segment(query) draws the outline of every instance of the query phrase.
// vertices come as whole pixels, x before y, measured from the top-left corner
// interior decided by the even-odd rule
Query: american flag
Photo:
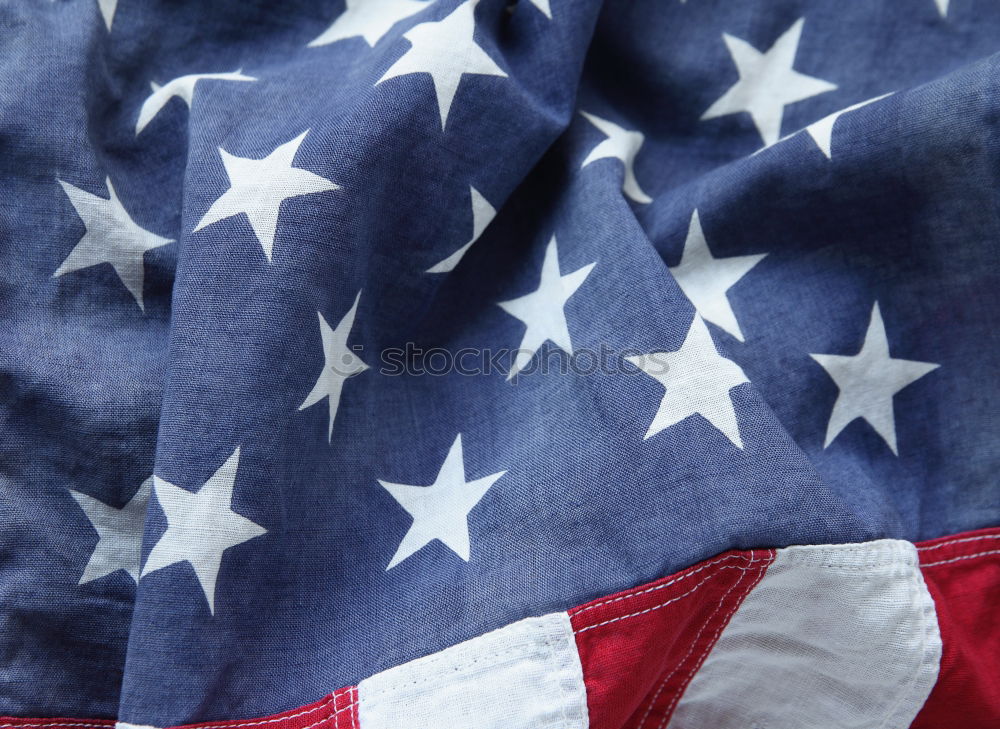
[[[1000,726],[1000,59],[1000,6],[993,0],[242,0],[5,0],[0,14],[0,729],[260,729],[974,729]]]

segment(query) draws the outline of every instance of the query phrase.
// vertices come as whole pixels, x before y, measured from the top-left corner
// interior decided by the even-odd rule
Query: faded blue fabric
[[[526,616],[558,610],[665,575],[727,549],[938,536],[999,523],[1000,161],[998,157],[1000,6],[988,0],[954,0],[943,18],[935,2],[551,0],[551,20],[530,1],[480,0],[474,40],[507,75],[465,75],[443,128],[430,76],[418,73],[375,83],[411,47],[403,33],[455,11],[458,0],[435,0],[370,45],[361,36],[308,47],[344,10],[344,2],[186,3],[119,1],[109,30],[95,0],[11,2],[0,11],[0,715],[104,717],[153,726],[262,716],[317,700],[331,690]],[[210,607],[192,564],[181,561],[135,578],[121,569],[80,584],[99,537],[73,491],[120,509],[152,474],[193,494],[240,448],[230,510],[267,531],[224,551]],[[742,448],[700,413],[644,438],[666,390],[620,357],[681,349],[696,311],[675,276],[695,209],[714,258],[766,254],[726,294],[745,340],[709,322],[717,353],[740,366],[748,381],[728,392]],[[603,373],[525,371],[508,382],[509,359],[490,373],[393,374],[394,362],[433,368],[430,357],[388,355],[409,347],[476,354],[518,347],[526,326],[498,305],[534,291],[553,235],[562,276],[595,263],[564,309],[575,353],[609,351],[619,364]],[[892,398],[898,455],[869,422],[855,418],[824,448],[838,387],[812,354],[857,355],[877,301],[893,358],[940,365]],[[837,87],[784,106],[780,142],[767,147],[748,113],[701,117],[739,79],[724,32],[763,52],[804,17],[793,68]],[[270,261],[242,213],[194,230],[230,184],[220,152],[258,160],[305,132],[293,164],[340,186],[282,203]],[[504,471],[468,514],[469,560],[436,539],[387,570],[413,520],[380,481],[430,486],[459,433],[467,482]],[[107,263],[53,276],[87,230],[60,181],[105,199],[108,177],[135,225],[173,242],[144,253],[143,310]],[[327,401],[300,409],[325,365],[317,311],[334,329],[361,291],[349,344],[370,369],[345,380],[330,439]],[[624,196],[622,160],[584,161],[607,136],[581,110],[645,137],[634,158],[635,179],[651,203]],[[138,112],[152,89],[184,74],[237,72],[256,81],[198,81],[191,105],[172,97],[137,135]],[[426,273],[471,239],[471,186],[500,212],[450,274]],[[141,543],[145,562],[168,530],[159,490],[149,502]],[[829,159],[804,127],[846,107],[894,92],[835,121]],[[532,360],[568,361],[551,341]]]

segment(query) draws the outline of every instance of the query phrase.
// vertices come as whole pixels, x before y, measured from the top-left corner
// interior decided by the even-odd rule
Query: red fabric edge
[[[665,725],[684,691],[746,595],[757,585],[776,555],[773,550],[730,551],[652,583],[601,598],[569,611],[584,675],[591,729],[614,729]]]
[[[775,550],[729,551],[656,581],[598,599],[568,610],[585,670],[592,729],[639,726],[652,718],[666,721],[679,697],[741,602],[763,576],[774,557]],[[940,678],[912,729],[940,729],[943,717],[952,725],[957,707],[967,707],[968,716],[959,722],[964,729],[992,728],[1000,718],[1000,623],[993,618],[1000,603],[1000,526],[961,533],[916,543],[921,569],[937,608],[944,646]],[[653,694],[638,692],[643,700],[636,706],[591,700],[616,688],[596,683],[583,656],[589,649],[586,636],[608,632],[612,624],[620,634],[608,644],[620,647],[636,635],[617,629],[642,623],[651,615],[671,617],[671,628],[658,636],[661,642],[689,647],[679,664],[661,670]],[[178,725],[177,729],[359,729],[357,687],[350,686],[335,691],[317,702],[263,718]],[[116,721],[106,719],[0,717],[0,729],[114,729]],[[612,722],[607,705],[627,712],[618,724]],[[700,607],[711,606],[708,615],[691,607],[696,601]],[[996,599],[979,599],[980,595],[997,592]],[[639,679],[625,670],[626,682]]]
[[[1000,595],[1000,528],[992,528],[926,541],[917,545],[922,574],[935,604],[943,648],[938,680],[912,725],[912,729],[940,729],[944,727],[960,727],[964,729],[994,729],[1000,725]]]
[[[211,722],[183,725],[185,729],[239,729],[252,727],[262,729],[358,729],[357,708],[357,688],[353,686],[340,689],[312,704],[260,719]]]
[[[64,727],[68,729],[73,728],[96,728],[114,727],[116,722],[108,719],[85,719],[63,718],[23,718],[0,716],[0,729],[44,729]]]
[[[359,729],[357,705],[357,687],[349,686],[338,690],[314,703],[263,718],[246,720],[231,720],[182,725],[186,729]],[[0,717],[0,729],[114,729],[116,721],[103,719],[85,720],[55,718],[51,719],[36,719]]]
[[[982,529],[916,543],[922,571],[928,568],[981,557],[989,557],[1000,554],[1000,527]]]

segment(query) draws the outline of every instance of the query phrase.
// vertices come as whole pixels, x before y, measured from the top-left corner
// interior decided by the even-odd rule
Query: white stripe
[[[778,550],[776,560],[734,615],[682,697],[669,724],[672,729],[746,729],[751,726],[772,729],[904,729],[910,725],[937,680],[942,645],[934,605],[921,576],[914,546],[904,541],[882,540],[853,545],[794,547]]]
[[[136,724],[125,722],[119,721],[115,723],[115,729],[160,729],[150,725]]]
[[[586,696],[581,667],[569,618],[565,613],[556,613],[537,618],[529,618],[430,655],[377,674],[359,683],[359,721],[361,729],[504,729],[586,729],[588,722]]]

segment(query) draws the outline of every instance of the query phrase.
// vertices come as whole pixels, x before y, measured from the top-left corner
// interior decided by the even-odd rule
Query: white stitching
[[[242,727],[255,726],[284,721],[311,714],[326,708],[335,697],[331,696],[321,704],[310,709],[293,714],[269,719],[231,724],[219,724],[199,726],[195,729],[238,729]],[[110,719],[108,723],[59,722],[33,723],[0,724],[0,729],[47,729],[51,727],[86,727],[94,729],[113,729],[114,723]],[[353,703],[344,708],[351,708]]]
[[[377,698],[396,693],[403,689],[408,689],[437,681],[441,679],[439,675],[425,669],[449,661],[448,648],[441,651],[416,659],[410,662],[423,661],[424,675],[397,685],[389,685],[377,691],[371,690],[366,690],[366,699],[370,704]],[[446,669],[455,673],[462,673],[479,663],[498,660],[512,654],[522,654],[536,646],[519,644],[499,651],[483,653],[472,659],[450,665],[446,665]],[[458,647],[465,644],[459,642]]]
[[[313,729],[323,723],[329,720],[330,716],[326,717],[325,717],[317,722],[311,724],[306,727],[303,728],[305,729]]]
[[[743,598],[735,601],[728,614],[719,624],[701,657],[701,661],[705,659],[715,645],[723,628],[727,625],[738,608],[742,605],[750,591],[755,586],[752,578],[750,584],[744,589]],[[658,729],[665,729],[668,720],[678,701],[686,689],[698,665],[697,663],[688,672],[688,681],[675,695],[666,709]],[[688,655],[675,667],[674,671],[680,668],[687,659],[704,629],[719,610],[717,609],[709,620],[705,622],[689,648]],[[742,581],[748,571],[758,571],[762,577],[764,573],[760,567],[745,570],[734,585],[726,592],[720,600],[720,608],[728,594]],[[757,561],[755,556],[751,550],[751,564]],[[765,571],[771,562],[762,565]]]
[[[587,611],[604,605],[609,604],[663,589],[690,577],[713,565],[732,559],[742,559],[746,561],[747,557],[741,553],[739,554],[734,554],[714,560],[703,565],[692,571],[664,583],[647,588],[638,592],[630,593],[607,599],[591,604],[583,606],[570,612],[572,618]]]
[[[0,724],[0,729],[9,729],[13,728],[24,729],[46,729],[49,727],[95,727],[111,729],[114,725],[113,721],[109,720],[108,723],[71,723],[63,722]]]
[[[720,600],[716,607],[706,619],[699,630],[694,639],[690,642],[688,650],[681,659],[664,677],[647,705],[637,728],[642,729],[646,724],[647,720],[661,693],[680,666],[691,654],[697,641],[705,627],[715,616],[724,603],[725,598],[733,588],[740,583],[745,575],[744,571],[738,578],[734,585],[730,587]],[[751,557],[751,564],[754,562]]]
[[[1000,550],[992,550],[961,556],[953,558],[930,563],[922,564],[920,568],[927,568],[951,563],[964,560],[995,554],[1000,554]]]
[[[585,627],[575,631],[576,634],[580,634],[589,630],[657,610],[692,594],[697,591],[700,587],[719,574],[717,572],[710,575],[694,586],[691,590],[664,602],[649,608],[633,613],[617,617],[592,625]],[[719,569],[737,569],[745,572],[756,568],[749,568],[734,566],[727,566]]]
[[[344,706],[336,710],[327,718],[331,718],[336,715],[350,710],[354,707],[356,702],[352,696],[353,692],[348,694],[349,702]]]
[[[355,701],[352,699],[347,705],[335,711],[316,722],[305,727],[302,729],[313,729],[321,724],[330,720],[331,719],[336,719],[340,713],[354,709]]]
[[[928,551],[955,544],[990,539],[1000,539],[1000,535],[981,535],[981,536],[962,538],[953,539],[934,545],[920,547],[916,547],[918,551]]]
[[[331,695],[320,704],[310,709],[289,715],[256,721],[241,722],[236,724],[219,724],[202,726],[198,726],[197,729],[237,729],[241,727],[255,726],[279,722],[292,719],[314,713],[327,707],[331,701],[335,701],[335,695]]]

